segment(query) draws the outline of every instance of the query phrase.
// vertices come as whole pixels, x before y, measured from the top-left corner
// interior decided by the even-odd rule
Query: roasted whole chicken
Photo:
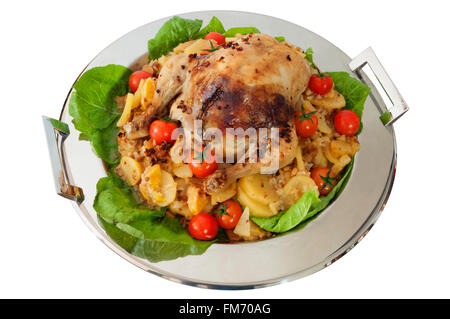
[[[226,43],[221,48],[204,55],[198,54],[176,53],[170,54],[159,71],[156,89],[152,102],[144,114],[135,117],[133,121],[126,124],[124,128],[129,137],[142,137],[148,134],[148,126],[153,118],[168,115],[174,120],[180,121],[183,130],[194,131],[194,120],[201,120],[203,129],[219,128],[227,139],[231,137],[226,134],[226,128],[258,129],[263,128],[279,128],[279,168],[288,165],[295,158],[298,141],[294,123],[294,115],[302,103],[302,94],[307,87],[311,73],[310,66],[299,49],[285,42],[279,42],[269,35],[261,34],[252,34]],[[220,164],[216,172],[202,181],[208,194],[216,192],[242,177],[260,172],[263,163],[260,159],[251,163],[245,159],[244,162]],[[237,146],[232,143],[233,147],[224,147],[224,156],[235,153]]]

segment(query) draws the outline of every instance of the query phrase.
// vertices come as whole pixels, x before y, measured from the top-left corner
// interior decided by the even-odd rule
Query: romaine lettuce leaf
[[[154,38],[148,41],[149,60],[153,60],[167,54],[175,48],[179,44],[194,39],[199,32],[202,25],[202,20],[195,19],[195,20],[186,19],[175,16],[164,23]]]
[[[251,218],[258,226],[267,231],[278,233],[289,231],[301,223],[311,218],[326,208],[346,183],[350,176],[353,165],[353,159],[352,162],[347,165],[345,172],[341,179],[327,196],[320,198],[317,190],[309,190],[303,194],[301,198],[292,206],[286,211],[269,218],[263,218],[252,216]]]
[[[117,227],[117,224],[108,223],[104,220],[97,214],[97,218],[100,225],[105,231],[111,239],[115,242],[121,247],[127,251],[130,252],[136,243],[138,239],[137,237],[131,235]]]
[[[93,206],[99,216],[108,223],[130,223],[138,219],[153,217],[160,217],[166,214],[164,210],[151,209],[145,205],[140,203],[129,186],[128,186],[119,178],[110,176],[110,177],[101,178],[97,184],[97,194]]]
[[[285,37],[283,36],[275,36],[277,37],[273,37],[279,42],[284,42],[285,41]]]
[[[152,262],[156,262],[164,260],[169,260],[188,255],[202,254],[210,245],[217,241],[199,241],[192,238],[177,218],[172,218],[165,216],[165,209],[159,210],[151,209],[145,205],[141,204],[131,188],[118,177],[111,176],[100,179],[97,185],[97,194],[93,205],[98,215],[99,222],[108,234],[117,244],[138,257],[145,258]]]
[[[356,79],[352,77],[346,72],[327,72],[327,74],[331,76],[333,80],[336,90],[343,95],[346,101],[346,105],[345,109],[353,110],[361,119],[363,111],[365,102],[370,92],[370,88]]]
[[[226,31],[220,20],[214,16],[206,26],[201,29],[202,24],[202,20],[195,19],[195,20],[186,19],[176,16],[164,23],[154,38],[148,41],[149,60],[153,60],[167,54],[175,48],[179,44],[190,40],[202,38],[210,32],[217,32],[222,34],[226,37],[233,37],[237,34],[259,33],[260,31],[255,27],[237,27],[231,28]],[[284,37],[277,37],[280,41],[284,41]]]
[[[50,123],[52,124],[53,128],[66,134],[70,134],[70,130],[68,125],[65,123],[61,121],[51,118],[49,118]]]
[[[258,226],[267,231],[278,233],[285,232],[291,229],[297,225],[304,220],[305,220],[312,205],[319,202],[319,194],[317,190],[309,190],[304,193],[300,199],[286,211],[278,214],[269,218],[263,218],[259,217],[251,216],[252,221],[256,223]]]
[[[99,158],[103,159],[106,163],[111,164],[117,164],[120,159],[120,154],[118,150],[117,137],[119,130],[116,124],[118,119],[117,117],[108,127],[102,130],[96,130],[88,137],[91,142],[96,153]]]
[[[161,221],[154,219],[139,220],[134,222],[130,226],[142,232],[142,236],[136,243],[132,250],[132,254],[148,260],[152,262],[157,262],[165,260],[169,260],[190,255],[198,255],[204,253],[208,247],[218,240],[206,241],[197,240],[190,236],[184,227],[180,223],[179,218],[173,218],[166,216]]]
[[[208,33],[213,32],[217,32],[222,34],[226,33],[223,25],[219,19],[217,17],[213,16],[208,25],[207,25],[198,32],[194,37],[196,39],[204,38]]]
[[[246,35],[244,34],[255,33],[260,33],[259,29],[258,29],[255,27],[234,27],[229,29],[224,33],[225,37],[233,37],[237,34]]]
[[[125,95],[128,91],[128,80],[131,72],[128,68],[118,65],[109,65],[102,67],[97,67],[86,71],[74,85],[72,94],[69,103],[69,113],[73,118],[73,123],[75,127],[82,135],[83,139],[90,140],[94,150],[100,158],[109,164],[117,163],[119,159],[119,155],[117,145],[117,136],[118,130],[116,123],[121,114],[114,99],[115,97]]]

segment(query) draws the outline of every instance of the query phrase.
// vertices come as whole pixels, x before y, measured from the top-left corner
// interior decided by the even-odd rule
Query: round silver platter
[[[300,231],[262,241],[236,244],[214,244],[202,255],[155,263],[133,256],[113,242],[99,225],[92,205],[96,192],[96,184],[99,178],[106,176],[101,160],[94,154],[89,143],[78,139],[79,135],[71,123],[72,118],[68,114],[68,101],[71,91],[61,113],[60,120],[69,124],[71,133],[61,146],[61,166],[68,183],[83,188],[84,201],[74,201],[74,206],[88,227],[110,248],[125,259],[146,271],[176,282],[208,288],[231,289],[244,289],[268,286],[306,276],[328,266],[346,253],[360,241],[376,221],[388,198],[394,179],[396,163],[396,149],[394,131],[391,125],[386,126],[379,120],[380,114],[387,111],[385,104],[372,84],[368,81],[363,72],[353,73],[349,66],[351,60],[345,53],[323,38],[295,24],[271,17],[252,13],[225,11],[203,11],[179,15],[184,18],[201,19],[206,23],[214,16],[218,17],[226,28],[237,26],[256,26],[261,32],[276,36],[284,36],[289,42],[302,48],[313,47],[315,63],[324,71],[345,71],[363,78],[373,91],[366,102],[362,121],[364,128],[359,137],[361,150],[357,153],[351,178],[337,200]],[[85,69],[112,64],[131,65],[136,59],[147,52],[147,42],[169,18],[165,18],[142,26],[120,38],[105,49],[90,62]]]

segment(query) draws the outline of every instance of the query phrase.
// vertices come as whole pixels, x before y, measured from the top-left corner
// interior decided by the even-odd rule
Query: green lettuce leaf
[[[279,42],[284,42],[285,41],[285,37],[283,36],[275,36],[277,37],[273,37]]]
[[[133,192],[131,188],[127,185],[119,178],[111,176],[100,179],[97,185],[97,194],[93,206],[99,216],[108,223],[129,223],[141,218],[154,217],[160,217],[165,214],[165,210],[157,210],[151,209],[145,205],[140,203],[139,200]]]
[[[70,130],[68,125],[65,123],[61,121],[51,118],[49,118],[50,123],[52,124],[53,128],[66,134],[70,134]]]
[[[334,82],[336,90],[343,95],[346,101],[346,107],[344,108],[354,111],[361,119],[363,111],[365,102],[370,92],[370,88],[356,79],[352,77],[346,72],[327,72],[327,74],[331,76]]]
[[[233,37],[237,34],[246,35],[244,34],[255,33],[260,33],[259,29],[258,29],[255,27],[234,27],[229,29],[224,33],[225,37]]]
[[[278,214],[269,218],[263,218],[259,217],[251,216],[252,221],[256,223],[258,226],[267,231],[278,233],[285,232],[291,229],[297,225],[304,220],[305,220],[312,205],[319,202],[319,194],[317,190],[309,190],[304,193],[300,199],[286,211]]]
[[[118,130],[116,123],[121,114],[114,99],[115,97],[125,95],[128,91],[128,80],[131,72],[128,68],[118,65],[108,65],[103,67],[97,67],[86,71],[74,85],[72,94],[69,103],[69,113],[73,118],[73,123],[75,127],[81,134],[83,140],[90,140],[94,150],[101,159],[110,164],[118,163],[119,157],[117,142],[117,136]]]
[[[222,34],[226,33],[223,25],[219,19],[217,17],[213,16],[208,25],[207,25],[198,32],[194,37],[196,39],[204,38],[208,33],[213,32],[217,32]]]
[[[345,172],[341,179],[328,195],[320,198],[317,190],[309,190],[303,194],[301,198],[292,206],[287,210],[269,218],[263,218],[251,216],[252,221],[256,223],[258,226],[267,231],[278,233],[286,232],[313,217],[326,208],[336,196],[347,182],[351,173],[353,165],[353,159],[352,162],[347,165]]]
[[[331,202],[343,189],[350,177],[353,166],[353,159],[347,166],[344,173],[341,178],[341,179],[327,196],[322,197],[319,202],[313,203],[313,204],[308,212],[305,217],[305,220],[310,218],[317,214],[321,211],[325,209]]]
[[[97,185],[97,194],[93,205],[98,215],[99,222],[111,238],[119,245],[134,255],[147,259],[152,262],[174,259],[180,257],[202,254],[210,245],[217,241],[200,241],[192,238],[177,218],[172,218],[165,216],[165,210],[154,210],[139,202],[131,187],[127,186],[119,177],[110,176],[100,179]]]
[[[109,65],[102,67],[97,67],[86,71],[74,85],[74,88],[69,105],[69,111],[76,129],[84,133],[89,134],[96,130],[106,129],[121,113],[117,108],[117,105],[113,98],[124,95],[128,92],[128,80],[131,72],[128,68],[118,65]]]
[[[198,255],[204,253],[208,247],[218,240],[208,241],[203,241],[197,240],[190,236],[184,227],[180,223],[179,219],[165,216],[161,221],[153,219],[139,220],[131,224],[132,227],[142,232],[142,237],[136,243],[131,252],[138,257],[144,258],[152,262],[157,262],[165,260],[169,260],[190,255]]]
[[[312,48],[308,48],[305,52],[306,57],[305,57],[307,61],[309,61],[312,67],[316,69],[317,69],[317,68],[313,61],[313,53],[314,53]]]
[[[199,32],[202,25],[202,20],[195,19],[195,20],[186,19],[175,16],[164,23],[154,38],[148,41],[149,60],[156,59],[167,54],[175,48],[179,44],[194,39]]]
[[[127,251],[134,255],[148,260],[151,262],[157,262],[176,259],[176,258],[183,257],[190,255],[199,255],[204,253],[217,240],[209,241],[200,241],[192,238],[182,226],[178,218],[163,217],[162,220],[152,218],[139,220],[129,224],[125,224],[119,223],[115,224],[109,223],[99,217],[99,222],[106,232],[116,243]]]
[[[138,239],[137,237],[133,236],[122,230],[116,225],[109,223],[104,220],[98,215],[97,216],[98,222],[112,240],[115,242],[121,247],[127,251],[130,252],[135,245]]]

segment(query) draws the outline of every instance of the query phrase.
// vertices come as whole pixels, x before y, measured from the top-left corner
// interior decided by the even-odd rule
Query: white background
[[[152,1],[92,1],[3,1],[0,10],[0,91],[1,150],[0,163],[0,297],[73,297],[218,298],[417,297],[449,297],[450,275],[450,216],[449,201],[450,177],[448,165],[450,99],[449,8],[445,1],[294,1]],[[146,273],[123,260],[97,240],[80,219],[69,202],[55,194],[41,119],[42,114],[57,117],[68,91],[77,75],[98,52],[117,38],[142,24],[177,13],[212,9],[250,11],[275,16],[301,25],[323,36],[351,56],[355,56],[368,46],[372,46],[410,106],[411,111],[395,124],[398,146],[398,171],[391,197],[384,212],[373,229],[360,244],[342,259],[328,268],[306,278],[274,287],[248,291],[212,291],[179,285]]]

